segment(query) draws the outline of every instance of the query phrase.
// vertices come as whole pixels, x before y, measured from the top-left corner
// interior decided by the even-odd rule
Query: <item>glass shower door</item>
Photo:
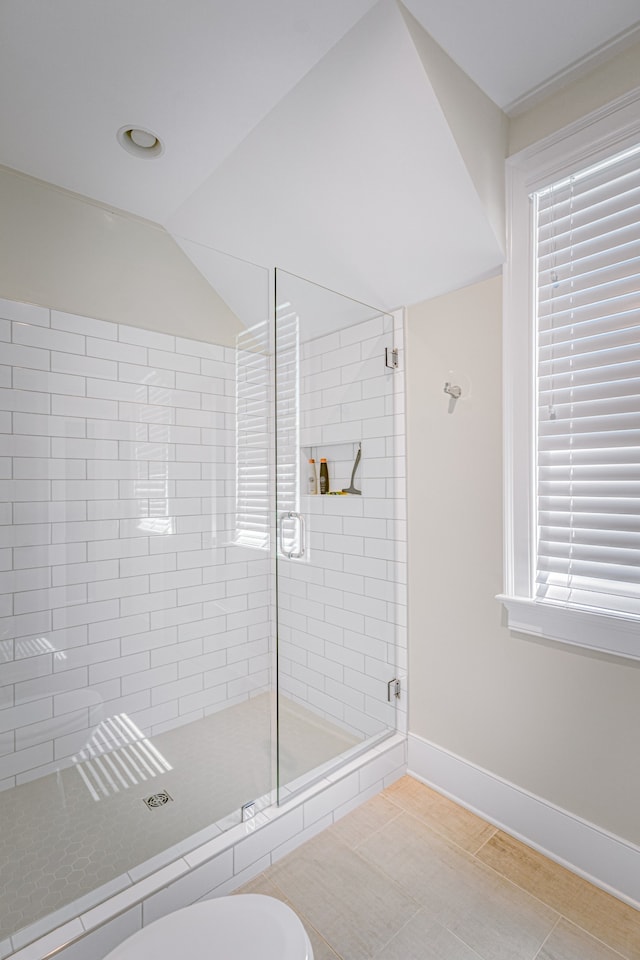
[[[397,727],[399,646],[404,627],[404,451],[401,373],[394,365],[400,331],[395,317],[279,270],[276,274],[275,318],[277,583],[278,699],[278,760],[280,795],[299,788],[394,731]]]
[[[151,251],[166,250],[151,273],[165,279],[166,305],[151,284],[148,311],[134,314],[125,296],[109,321],[0,299],[0,324],[7,337],[2,366],[14,388],[0,391],[0,449],[6,470],[0,482],[0,901],[0,952],[11,934],[15,949],[113,895],[134,880],[148,875],[241,821],[241,808],[250,801],[272,802],[275,792],[275,650],[273,626],[272,473],[273,433],[270,272],[183,238],[159,247],[153,229]],[[166,330],[153,329],[162,316]],[[151,252],[139,251],[146,266]]]

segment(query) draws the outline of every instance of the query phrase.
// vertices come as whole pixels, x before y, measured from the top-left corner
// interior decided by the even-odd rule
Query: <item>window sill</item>
[[[640,620],[569,608],[524,598],[504,595],[495,597],[504,604],[508,615],[508,627],[512,630],[578,646],[588,649],[634,660],[640,660]]]

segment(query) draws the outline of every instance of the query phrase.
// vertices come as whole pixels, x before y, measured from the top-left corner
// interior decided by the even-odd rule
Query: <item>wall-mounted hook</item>
[[[462,391],[460,386],[456,385],[452,385],[450,382],[446,382],[444,388],[444,392],[455,400],[459,399],[461,395]]]

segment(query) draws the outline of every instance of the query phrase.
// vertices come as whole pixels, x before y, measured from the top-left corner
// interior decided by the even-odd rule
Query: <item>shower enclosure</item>
[[[395,367],[403,333],[398,319],[280,270],[268,272],[184,240],[178,245],[216,293],[211,327],[195,338],[176,316],[175,331],[158,331],[146,317],[138,326],[65,313],[44,307],[0,300],[0,462],[3,471],[0,537],[0,944],[2,957],[268,806],[281,803],[396,731],[405,624],[403,372]],[[329,492],[309,492],[309,460],[328,462]]]

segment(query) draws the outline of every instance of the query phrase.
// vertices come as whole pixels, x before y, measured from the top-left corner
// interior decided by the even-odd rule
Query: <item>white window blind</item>
[[[277,473],[277,509],[279,514],[300,510],[300,461],[299,408],[300,386],[299,380],[300,356],[299,317],[295,310],[276,318],[276,429],[277,451],[276,463]]]
[[[536,261],[537,378],[536,491],[535,597],[546,601],[625,616],[640,616],[640,146],[533,193]]]
[[[238,334],[236,345],[236,526],[235,543],[265,550],[269,547],[269,463],[270,441],[270,379],[269,328],[266,320]]]
[[[265,549],[269,548],[270,508],[270,454],[274,413],[271,403],[271,380],[273,372],[268,323],[264,321],[238,334],[236,341],[236,521],[235,542],[239,545]],[[297,314],[291,313],[276,321],[275,381],[276,385],[277,507],[279,514],[299,510],[299,320]]]

